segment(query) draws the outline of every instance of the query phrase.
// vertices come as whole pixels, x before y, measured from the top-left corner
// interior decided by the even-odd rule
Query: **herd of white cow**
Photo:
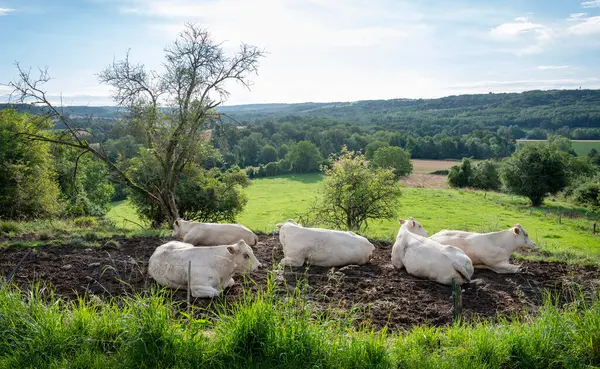
[[[251,246],[257,246],[258,236],[241,224],[229,224],[201,223],[179,219],[174,222],[173,237],[182,241],[171,241],[158,247],[149,259],[148,274],[160,285],[173,288],[190,289],[192,296],[201,298],[217,296],[225,288],[234,284],[233,275],[254,271],[262,265],[255,256]],[[470,282],[475,268],[490,269],[497,273],[517,273],[520,266],[508,263],[512,252],[520,247],[536,247],[519,223],[505,231],[485,233],[443,230],[428,238],[428,233],[418,221],[411,217],[406,220],[398,219],[401,226],[391,252],[391,264],[398,269],[404,268],[411,275],[448,285],[454,280],[458,285]],[[338,267],[349,265],[362,265],[369,262],[375,247],[364,237],[351,232],[305,227],[291,220],[278,225],[280,242],[285,256],[279,263],[283,266],[300,266],[306,263],[317,266]]]

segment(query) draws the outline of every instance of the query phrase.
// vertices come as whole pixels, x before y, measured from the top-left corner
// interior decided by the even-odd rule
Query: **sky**
[[[65,105],[113,105],[110,88],[98,82],[97,74],[115,59],[121,60],[129,49],[131,59],[160,72],[165,47],[174,41],[186,22],[198,23],[209,30],[215,40],[222,41],[226,53],[234,53],[242,42],[257,46],[268,53],[261,63],[250,90],[235,84],[227,85],[231,94],[225,105],[264,103],[325,102],[402,98],[429,98],[468,93],[513,92],[536,89],[600,88],[600,0],[575,1],[567,0],[411,0],[29,0],[0,0],[0,102],[12,91],[5,85],[17,77],[15,62],[34,68],[47,67],[53,79],[44,86],[50,96],[61,96]]]

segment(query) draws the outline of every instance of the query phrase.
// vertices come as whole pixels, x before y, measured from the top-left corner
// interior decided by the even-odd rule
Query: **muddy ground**
[[[392,331],[418,324],[443,325],[452,322],[452,308],[451,287],[412,277],[404,271],[395,270],[390,264],[391,244],[373,241],[376,247],[372,261],[366,265],[331,270],[323,267],[312,267],[307,271],[305,267],[287,269],[277,281],[283,291],[296,285],[297,280],[307,278],[308,284],[306,297],[318,311],[326,311],[330,307],[337,311],[357,311],[357,325],[371,321],[378,329],[387,324]],[[0,275],[7,277],[24,255],[31,251],[13,276],[12,281],[22,287],[27,287],[32,280],[51,282],[57,294],[69,298],[86,293],[101,296],[121,296],[145,291],[155,284],[146,274],[147,261],[156,247],[169,240],[154,238],[116,238],[119,247],[106,240],[101,241],[102,247],[63,246],[11,247],[0,249]],[[569,301],[570,297],[565,288],[579,286],[586,294],[591,295],[600,288],[600,272],[597,268],[546,262],[522,262],[524,267],[520,274],[500,275],[490,271],[476,270],[474,278],[480,281],[462,287],[463,313],[467,320],[482,318],[511,317],[527,311],[534,312],[543,302],[543,290],[563,292],[561,301]],[[237,284],[226,290],[220,299],[235,300],[241,297],[244,288],[257,289],[266,284],[267,270],[284,256],[277,237],[261,235],[259,244],[254,247],[256,257],[268,267],[252,274],[254,282],[243,286],[243,277],[235,277]],[[210,309],[211,299],[196,299],[194,304]],[[175,299],[185,300],[186,293],[182,291],[175,293]]]

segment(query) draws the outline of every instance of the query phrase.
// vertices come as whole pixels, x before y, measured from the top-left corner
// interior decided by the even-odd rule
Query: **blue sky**
[[[153,69],[160,69],[164,47],[173,41],[186,22],[201,23],[210,30],[216,40],[223,41],[227,51],[236,50],[241,41],[266,49],[269,53],[262,62],[251,91],[236,85],[229,86],[232,93],[226,104],[317,101],[321,102],[375,99],[433,97],[464,93],[509,92],[536,89],[571,88],[600,88],[600,0],[575,1],[563,0],[454,1],[444,0],[173,0],[0,0],[0,32],[3,36],[0,49],[0,83],[5,84],[16,77],[15,60],[25,66],[48,67],[53,79],[46,87],[52,95],[62,94],[65,105],[112,105],[110,88],[98,83],[96,75],[115,58],[120,59],[130,48],[132,58]],[[7,95],[8,88],[0,84],[0,95]]]

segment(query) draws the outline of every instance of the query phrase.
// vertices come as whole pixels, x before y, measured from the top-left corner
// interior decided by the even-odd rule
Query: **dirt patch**
[[[441,188],[445,189],[450,187],[447,182],[447,176],[443,175],[426,174],[418,173],[414,173],[406,177],[400,178],[400,183],[406,187],[421,188]]]
[[[403,271],[395,270],[390,263],[391,244],[377,241],[372,261],[367,265],[342,268],[304,267],[287,269],[275,279],[284,291],[295,286],[298,280],[308,280],[304,296],[317,311],[330,311],[356,311],[356,325],[371,321],[377,328],[388,324],[393,331],[417,324],[444,325],[452,322],[451,287],[413,277]],[[22,287],[27,287],[31,281],[39,280],[52,283],[57,294],[69,298],[86,293],[102,296],[121,296],[147,290],[155,284],[146,274],[147,262],[155,248],[168,240],[155,238],[115,238],[118,244],[102,242],[105,246],[92,248],[77,246],[41,246],[36,248],[14,247],[0,249],[0,275],[7,276],[26,253],[33,250],[14,275],[13,282]],[[527,311],[534,312],[543,302],[543,290],[561,292],[567,287],[580,286],[586,294],[593,294],[600,286],[600,269],[557,263],[523,262],[524,270],[519,274],[499,275],[489,271],[477,270],[473,277],[481,281],[463,287],[463,299],[464,313],[467,320],[482,318],[511,317]],[[278,239],[271,236],[261,236],[259,244],[254,247],[256,257],[269,267],[252,275],[253,283],[246,281],[246,288],[240,276],[235,277],[237,284],[224,291],[224,299],[234,301],[240,298],[245,288],[255,290],[266,284],[267,271],[284,256]],[[195,299],[195,305],[208,308],[212,299]],[[176,299],[185,300],[186,292],[180,291],[174,294]],[[570,296],[563,293],[561,300],[568,301]]]

